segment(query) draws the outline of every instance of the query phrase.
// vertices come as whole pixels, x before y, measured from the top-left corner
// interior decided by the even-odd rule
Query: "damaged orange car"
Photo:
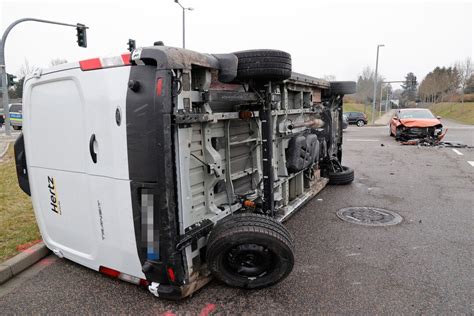
[[[390,136],[394,137],[398,140],[404,140],[424,138],[437,138],[441,136],[443,132],[443,126],[439,117],[434,116],[430,110],[418,108],[408,108],[404,109],[398,109],[390,122]]]

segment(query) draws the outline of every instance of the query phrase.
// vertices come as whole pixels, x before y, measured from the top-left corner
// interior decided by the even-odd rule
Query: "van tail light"
[[[148,285],[148,281],[134,276],[129,275],[113,269],[102,266],[100,266],[99,271],[99,272],[108,276],[114,278],[120,279],[124,281],[138,285],[146,286]]]
[[[160,77],[157,81],[156,88],[156,94],[157,96],[161,96],[162,94],[163,79],[161,78]]]
[[[174,283],[176,280],[175,274],[173,269],[170,266],[167,270],[168,276],[170,281]]]
[[[130,65],[130,53],[126,53],[119,56],[108,57],[100,58],[96,58],[80,61],[79,62],[81,70],[86,71],[113,67]]]

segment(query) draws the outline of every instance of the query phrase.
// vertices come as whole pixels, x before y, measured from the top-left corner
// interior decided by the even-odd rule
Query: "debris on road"
[[[474,148],[474,146],[469,146],[460,142],[442,141],[448,130],[447,128],[442,135],[436,136],[429,136],[421,138],[412,139],[400,142],[403,145],[414,145],[422,147],[429,147],[452,148]]]

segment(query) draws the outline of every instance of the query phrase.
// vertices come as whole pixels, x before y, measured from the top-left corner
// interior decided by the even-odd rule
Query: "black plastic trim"
[[[14,147],[15,156],[16,170],[19,185],[23,192],[30,196],[31,196],[27,166],[26,155],[24,144],[24,138],[22,133],[15,142]]]
[[[134,80],[140,83],[139,91],[128,90],[126,105],[127,136],[128,158],[136,241],[140,260],[148,281],[155,282],[165,285],[172,284],[184,284],[185,274],[182,254],[175,249],[179,239],[178,211],[176,197],[176,173],[174,163],[174,125],[172,124],[173,82],[172,72],[168,69],[157,69],[156,65],[166,65],[166,61],[159,60],[149,61],[146,65],[132,66],[129,80]],[[153,195],[154,214],[153,216],[154,230],[159,241],[159,257],[153,260],[147,257],[147,243],[142,237],[141,202],[141,192],[142,188],[147,188]],[[169,278],[166,270],[171,267],[174,273],[174,282]],[[162,83],[159,96],[156,85],[160,78]]]

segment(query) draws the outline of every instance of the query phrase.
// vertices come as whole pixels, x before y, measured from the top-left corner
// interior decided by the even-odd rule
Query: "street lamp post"
[[[24,18],[15,21],[8,26],[4,32],[2,37],[0,41],[0,75],[2,82],[2,101],[4,110],[5,130],[6,135],[9,136],[11,135],[11,129],[8,102],[9,104],[8,95],[7,76],[5,60],[5,43],[8,35],[12,28],[18,24],[22,22],[30,21],[35,22],[45,23],[65,26],[74,27],[79,30],[80,29],[84,31],[89,28],[82,24],[69,24],[58,22],[52,21],[33,18]],[[86,47],[87,45],[85,41],[85,32],[83,32],[84,40],[83,44],[78,42],[81,47]]]
[[[372,109],[372,125],[374,124],[375,120],[375,106],[376,102],[377,86],[378,65],[379,52],[379,48],[382,47],[384,47],[384,44],[380,44],[378,45],[377,46],[376,65],[375,71],[374,84],[373,102]]]
[[[185,7],[178,1],[180,0],[174,0],[182,9],[182,28],[183,40],[182,38],[183,44],[183,48],[185,48],[185,12],[186,10],[190,11],[194,10],[193,8],[189,7]]]

